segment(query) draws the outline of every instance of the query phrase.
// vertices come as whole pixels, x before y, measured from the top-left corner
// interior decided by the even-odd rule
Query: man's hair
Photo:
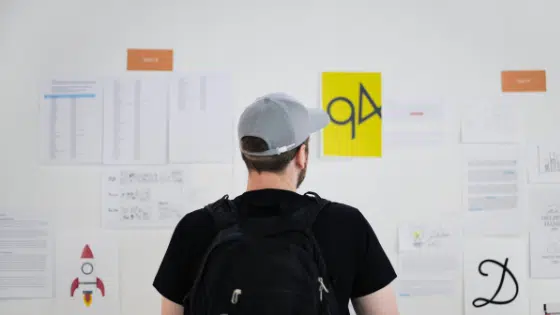
[[[306,144],[306,153],[308,150],[309,137],[305,142],[295,148],[278,155],[270,156],[249,156],[243,153],[241,153],[243,161],[244,161],[249,171],[255,171],[259,173],[265,172],[280,173],[286,169],[288,165],[295,157],[302,145]],[[267,144],[263,139],[256,137],[246,136],[242,138],[240,143],[242,150],[255,153],[267,151],[269,148]]]

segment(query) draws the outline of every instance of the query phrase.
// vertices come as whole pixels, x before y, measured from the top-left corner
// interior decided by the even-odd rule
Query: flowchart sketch
[[[127,228],[170,227],[176,224],[185,213],[183,202],[184,172],[176,169],[142,169],[107,170],[103,178],[102,189],[102,212],[103,226],[110,229]]]

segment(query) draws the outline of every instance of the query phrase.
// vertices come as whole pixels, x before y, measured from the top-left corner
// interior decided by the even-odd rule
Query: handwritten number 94
[[[381,119],[382,118],[381,107],[376,104],[374,100],[364,86],[360,82],[359,89],[358,114],[358,118],[356,122],[356,107],[354,103],[349,99],[347,97],[341,96],[336,97],[331,100],[330,101],[327,106],[327,113],[329,114],[331,121],[335,124],[343,126],[351,123],[351,138],[352,140],[356,138],[356,127],[361,124],[365,122],[371,118],[376,115]],[[339,102],[346,103],[350,110],[350,114],[346,119],[342,120],[337,120],[334,116],[332,112],[334,104]],[[373,108],[372,112],[364,116],[363,112],[364,102],[364,97]]]

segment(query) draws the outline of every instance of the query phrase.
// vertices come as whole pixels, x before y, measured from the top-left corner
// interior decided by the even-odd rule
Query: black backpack
[[[184,300],[185,314],[194,315],[236,315],[240,314],[277,315],[337,315],[339,311],[335,294],[317,243],[310,228],[319,212],[330,202],[309,191],[305,196],[313,198],[312,206],[291,211],[287,214],[273,217],[245,217],[241,215],[227,195],[206,207],[213,217],[219,231],[200,264],[199,272],[190,291]]]

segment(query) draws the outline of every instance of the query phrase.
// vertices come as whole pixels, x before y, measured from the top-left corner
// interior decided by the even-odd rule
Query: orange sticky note
[[[144,71],[173,71],[173,50],[153,49],[128,49],[127,70]]]
[[[521,71],[502,71],[502,92],[546,92],[546,74],[545,70],[523,70]]]

